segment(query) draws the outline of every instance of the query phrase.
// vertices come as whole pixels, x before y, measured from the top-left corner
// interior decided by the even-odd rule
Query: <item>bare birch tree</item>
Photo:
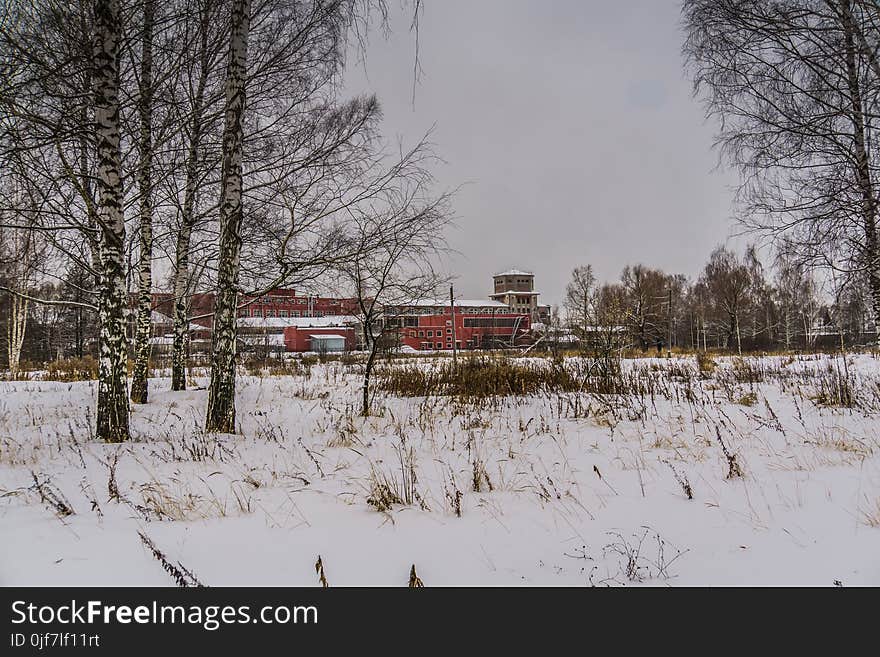
[[[10,377],[15,380],[20,374],[20,358],[27,328],[30,306],[30,294],[36,283],[34,278],[35,262],[38,255],[37,241],[38,235],[33,231],[25,229],[0,229],[0,271],[3,288],[9,291],[9,313],[7,319],[7,354]]]
[[[565,296],[565,306],[569,323],[578,333],[580,338],[584,340],[591,325],[596,325],[595,310],[596,280],[590,265],[576,267],[573,271],[571,280],[566,287]]]
[[[223,167],[221,181],[220,226],[220,244],[216,301],[214,306],[211,375],[205,429],[209,431],[235,433],[235,397],[236,315],[242,222],[242,165],[244,132],[243,125],[246,91],[247,48],[250,19],[250,0],[232,0],[229,56],[226,83],[225,123],[223,143]]]
[[[97,189],[98,193],[97,216],[101,239],[101,268],[100,325],[101,337],[96,425],[96,438],[111,442],[121,442],[129,438],[129,422],[126,326],[127,289],[124,253],[125,243],[125,223],[123,213],[122,160],[120,146],[119,103],[119,47],[121,28],[119,0],[95,0],[94,111],[97,163]]]
[[[796,253],[800,261],[845,273],[863,272],[868,283],[875,319],[880,324],[880,252],[878,248],[877,156],[876,150],[880,69],[877,58],[878,30],[876,2],[857,0],[684,0],[683,11],[686,40],[684,48],[695,83],[695,90],[705,101],[708,115],[719,118],[719,140],[723,155],[741,171],[743,179],[739,197],[744,225],[777,238],[788,253]]]
[[[134,345],[134,364],[130,394],[131,402],[143,404],[148,401],[148,379],[150,360],[151,339],[153,232],[153,83],[153,31],[155,15],[155,0],[143,0],[143,22],[141,28],[141,60],[137,106],[140,126],[138,175],[140,240],[138,271],[138,285]]]
[[[415,302],[433,296],[447,280],[435,270],[434,262],[445,246],[443,232],[450,220],[447,194],[431,200],[421,198],[426,180],[418,180],[414,185],[400,189],[396,197],[387,207],[353,211],[354,218],[351,235],[352,255],[338,269],[341,279],[353,293],[356,301],[363,342],[367,352],[361,389],[361,414],[369,417],[371,409],[371,381],[377,357],[383,348],[393,348],[398,331],[405,330],[399,318]]]
[[[184,20],[187,33],[195,36],[184,45],[190,53],[181,63],[182,76],[180,93],[183,98],[178,122],[187,128],[182,132],[187,136],[182,146],[184,178],[182,190],[172,195],[181,198],[172,259],[173,321],[172,390],[186,390],[186,356],[190,322],[188,301],[194,289],[197,278],[193,270],[193,260],[196,256],[192,247],[193,234],[207,213],[199,210],[198,198],[201,191],[213,183],[212,172],[219,161],[219,148],[213,148],[214,135],[222,115],[212,109],[222,89],[218,82],[222,62],[223,44],[228,41],[229,26],[223,18],[225,3],[218,0],[195,0],[186,6]]]

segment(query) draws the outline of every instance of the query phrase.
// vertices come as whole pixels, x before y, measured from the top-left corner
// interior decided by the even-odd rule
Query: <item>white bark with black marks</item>
[[[876,326],[880,327],[880,248],[877,223],[877,202],[867,142],[864,103],[857,59],[856,28],[850,0],[840,0],[839,5],[844,36],[848,91],[850,101],[856,176],[858,186],[862,199],[861,205],[863,228],[865,237],[863,246],[864,258],[872,307]]]
[[[153,184],[152,179],[153,157],[152,120],[153,108],[153,48],[154,0],[145,0],[143,10],[141,68],[138,108],[140,123],[138,181],[139,194],[140,248],[138,270],[138,294],[134,351],[134,365],[131,388],[131,402],[144,404],[148,402],[148,382],[151,346],[152,280],[153,212]]]
[[[191,286],[190,254],[192,235],[197,219],[195,207],[200,175],[200,153],[205,127],[205,95],[211,68],[209,57],[209,34],[213,3],[205,2],[201,7],[199,23],[198,62],[198,73],[189,121],[189,139],[185,167],[184,199],[181,214],[181,221],[177,236],[173,272],[173,304],[172,391],[186,390],[186,371],[189,337],[189,317]]]
[[[100,350],[96,439],[121,443],[129,438],[129,418],[125,316],[127,294],[124,253],[125,227],[122,205],[123,195],[119,119],[119,43],[121,31],[119,0],[95,0],[94,74],[93,78],[98,200],[97,215],[101,241],[100,320]]]
[[[234,0],[232,7],[231,32],[226,85],[226,95],[220,211],[220,245],[217,286],[213,318],[211,376],[205,430],[232,434],[235,430],[235,400],[237,319],[236,312],[241,249],[242,199],[243,119],[246,91],[245,87],[250,0]]]

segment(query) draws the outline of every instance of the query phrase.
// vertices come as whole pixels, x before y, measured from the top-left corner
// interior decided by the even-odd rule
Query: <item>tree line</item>
[[[878,119],[880,115],[880,4],[872,0],[686,0],[682,3],[683,51],[695,92],[718,127],[717,142],[722,157],[742,174],[737,200],[740,224],[770,240],[793,266],[815,268],[834,282],[835,296],[864,297],[875,326],[880,324],[880,234],[878,230]]]
[[[847,279],[846,284],[833,289],[833,281],[816,281],[814,270],[795,259],[781,254],[770,269],[763,265],[755,247],[749,247],[742,256],[720,245],[712,252],[696,280],[639,264],[625,267],[618,281],[601,283],[595,277],[590,264],[575,268],[566,289],[562,312],[557,311],[553,335],[571,335],[570,341],[589,344],[616,332],[615,346],[644,351],[677,348],[696,350],[726,350],[737,353],[747,350],[787,349],[839,346],[842,339],[848,346],[869,344],[878,338],[871,307],[868,281]]]

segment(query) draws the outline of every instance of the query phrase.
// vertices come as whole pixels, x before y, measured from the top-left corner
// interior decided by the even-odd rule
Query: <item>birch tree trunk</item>
[[[121,30],[119,0],[95,0],[94,78],[95,126],[97,164],[97,182],[98,197],[97,218],[101,234],[100,355],[96,425],[96,438],[110,442],[121,442],[129,439],[129,412],[127,388],[127,344],[125,328],[126,288],[124,251],[125,227],[122,206],[122,185],[119,116],[119,42]]]
[[[148,402],[148,380],[151,348],[152,276],[151,268],[153,235],[153,191],[152,180],[153,152],[152,134],[153,68],[152,38],[154,18],[154,0],[144,0],[143,11],[141,72],[138,105],[140,123],[138,185],[139,189],[140,247],[138,271],[138,296],[131,394],[131,402],[143,404]]]
[[[188,322],[190,283],[189,257],[192,233],[195,223],[195,202],[198,185],[198,150],[202,140],[203,128],[204,97],[209,74],[208,50],[209,8],[206,4],[200,25],[201,32],[199,50],[200,71],[193,102],[190,135],[186,164],[185,192],[180,229],[177,238],[173,273],[174,281],[173,297],[174,301],[172,368],[172,391],[181,391],[186,389],[186,365],[187,345],[189,337]]]
[[[877,205],[867,145],[865,117],[855,41],[856,28],[850,0],[840,0],[839,4],[841,11],[845,44],[845,56],[853,135],[856,175],[858,187],[862,197],[862,219],[864,235],[864,262],[867,273],[869,292],[876,325],[880,328],[880,240],[877,223]]]
[[[220,244],[217,286],[213,319],[212,342],[212,365],[205,430],[230,433],[235,432],[236,328],[237,291],[241,245],[242,197],[243,115],[245,100],[245,90],[247,47],[249,24],[250,0],[234,0],[232,6],[229,58],[226,80],[226,97],[220,208]]]
[[[28,309],[28,299],[12,294],[10,300],[10,315],[7,321],[7,354],[11,380],[17,379],[20,371],[20,356],[26,330]]]

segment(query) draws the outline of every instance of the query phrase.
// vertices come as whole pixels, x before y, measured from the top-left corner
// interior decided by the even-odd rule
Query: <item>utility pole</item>
[[[673,332],[673,318],[672,295],[672,287],[670,283],[668,291],[668,331],[667,352],[671,355]]]
[[[456,329],[454,303],[454,295],[453,286],[450,284],[450,309],[451,313],[452,335],[453,357],[453,365],[457,367],[457,354]]]

